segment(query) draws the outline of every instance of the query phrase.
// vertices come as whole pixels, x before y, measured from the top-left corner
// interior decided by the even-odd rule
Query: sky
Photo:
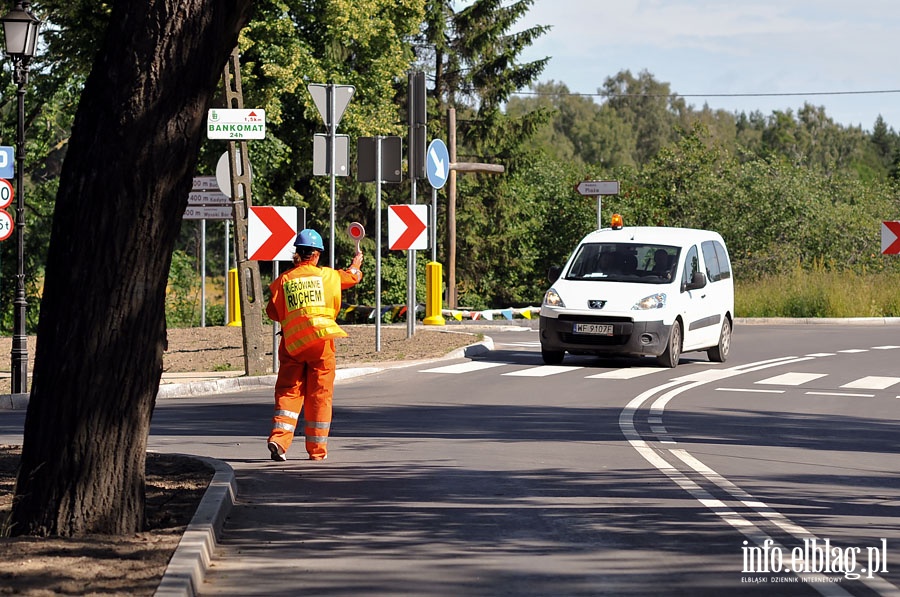
[[[513,28],[517,31],[540,24],[553,27],[521,55],[522,62],[551,57],[538,82],[563,82],[571,92],[595,94],[606,78],[628,69],[635,77],[645,70],[698,110],[705,105],[733,113],[758,111],[767,116],[776,110],[797,112],[805,103],[824,107],[826,115],[839,124],[871,130],[879,114],[891,129],[900,132],[900,3],[896,0],[726,0],[535,0],[528,13]]]

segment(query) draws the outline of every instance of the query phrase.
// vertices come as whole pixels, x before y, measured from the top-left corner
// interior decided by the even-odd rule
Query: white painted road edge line
[[[793,357],[781,360],[771,360],[718,371],[727,372],[731,375],[711,376],[705,380],[698,380],[686,383],[690,377],[677,379],[648,390],[631,400],[619,414],[619,427],[626,439],[641,456],[702,504],[761,548],[765,539],[771,539],[751,522],[733,511],[673,466],[643,440],[634,423],[634,416],[639,408],[653,396],[663,392],[651,405],[650,412],[653,419],[660,419],[666,404],[682,392],[725,377],[793,363]],[[683,449],[668,449],[668,452],[718,487],[740,500],[743,504],[795,537],[799,534],[811,538],[815,537],[782,514],[772,509],[717,473]],[[885,595],[900,595],[900,589],[877,575],[870,578],[859,578],[861,582]],[[845,596],[850,594],[836,584],[808,583],[811,587],[825,597]],[[794,572],[800,578],[813,578],[812,574]],[[798,362],[814,358],[808,356],[794,359]]]

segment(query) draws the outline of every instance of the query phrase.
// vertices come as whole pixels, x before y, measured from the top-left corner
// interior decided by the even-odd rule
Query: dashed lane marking
[[[851,397],[870,398],[874,398],[875,394],[863,394],[847,393],[835,392],[813,391],[809,391],[804,393],[807,395],[832,396],[841,397]]]
[[[715,389],[716,391],[737,392],[764,393],[768,393],[781,394],[785,393],[785,390],[762,389],[754,388],[732,388],[720,387]]]

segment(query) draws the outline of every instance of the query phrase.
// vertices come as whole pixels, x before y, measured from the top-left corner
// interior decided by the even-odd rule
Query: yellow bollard
[[[228,270],[228,281],[226,291],[229,298],[229,307],[227,315],[227,326],[242,326],[240,304],[240,298],[238,282],[238,270],[234,268]]]
[[[442,265],[437,262],[429,262],[426,266],[426,316],[422,322],[426,325],[445,325],[445,320],[441,314],[442,308]]]

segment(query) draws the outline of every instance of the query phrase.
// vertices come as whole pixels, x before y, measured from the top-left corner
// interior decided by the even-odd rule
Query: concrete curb
[[[192,596],[198,593],[210,564],[226,518],[235,502],[237,494],[237,486],[233,467],[222,461],[204,457],[182,454],[184,456],[197,459],[207,463],[215,469],[215,473],[194,515],[169,562],[162,579],[155,593],[156,597]]]

